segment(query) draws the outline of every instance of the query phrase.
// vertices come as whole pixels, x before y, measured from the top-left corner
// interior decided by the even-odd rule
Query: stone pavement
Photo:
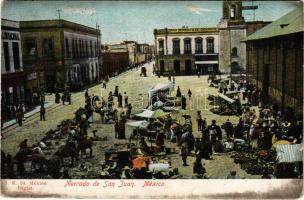
[[[58,104],[57,107],[46,112],[46,121],[40,121],[39,116],[26,121],[22,127],[16,127],[8,131],[2,132],[5,138],[1,142],[3,152],[8,153],[15,154],[19,143],[26,138],[28,139],[28,144],[31,145],[37,140],[41,139],[49,129],[55,129],[59,123],[65,119],[70,119],[74,117],[74,113],[80,106],[84,106],[84,91],[72,94],[72,105],[66,105]],[[119,85],[119,90],[122,94],[126,91],[129,98],[129,102],[133,104],[133,109],[132,113],[138,113],[148,105],[148,90],[154,85],[158,83],[164,83],[168,82],[167,76],[159,78],[152,75],[152,64],[146,64],[148,71],[148,77],[140,77],[140,67],[138,70],[134,69],[124,73],[110,80],[107,85],[107,89],[103,89],[100,84],[89,89],[89,94],[93,94],[107,97],[109,91],[114,91],[115,86]],[[192,90],[192,100],[187,99],[187,108],[185,113],[191,115],[193,124],[194,136],[197,137],[202,134],[196,131],[197,124],[195,118],[197,110],[201,110],[203,118],[205,116],[209,125],[213,119],[216,119],[218,126],[225,122],[228,117],[232,123],[238,123],[238,117],[234,116],[225,117],[214,114],[208,110],[213,106],[208,104],[207,97],[210,94],[217,95],[217,89],[208,87],[207,76],[202,76],[199,78],[196,76],[177,76],[175,78],[176,88],[179,84],[182,94],[187,95],[188,89]],[[250,175],[240,169],[239,165],[235,164],[228,154],[213,155],[214,160],[204,161],[207,171],[207,175],[213,178],[226,178],[230,170],[236,170],[240,177],[253,178],[258,177]],[[93,146],[94,157],[86,162],[102,163],[104,159],[104,154],[105,148],[117,143],[122,143],[128,141],[120,141],[114,138],[114,125],[101,124],[100,116],[94,112],[94,122],[91,130],[96,129],[98,137],[108,137],[107,141],[98,143]],[[169,156],[173,167],[178,167],[181,174],[187,176],[192,176],[192,165],[194,161],[194,157],[189,157],[189,162],[190,166],[186,167],[182,167],[182,161],[179,153]],[[176,114],[172,114],[173,119],[174,118],[181,123],[185,123],[182,117],[182,111]],[[132,131],[131,127],[126,126],[126,136],[128,139]],[[119,113],[126,110],[123,108],[118,108]],[[176,91],[171,94],[175,95]],[[177,152],[179,151],[177,147]]]

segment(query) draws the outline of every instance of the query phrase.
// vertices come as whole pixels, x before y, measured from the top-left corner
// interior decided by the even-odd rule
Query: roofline
[[[219,32],[219,28],[217,27],[208,27],[204,28],[198,27],[194,27],[190,28],[168,28],[158,29],[154,29],[154,35],[169,34],[175,34],[192,33],[200,33],[215,32]]]
[[[252,39],[247,40],[247,39],[245,40],[240,41],[242,42],[247,42],[258,41],[268,39],[274,38],[287,36],[289,35],[301,33],[301,32],[304,33],[304,31],[300,31],[296,32],[289,33],[277,35],[271,37],[267,37]]]
[[[92,27],[87,26],[74,22],[62,19],[50,19],[46,20],[32,20],[20,21],[20,29],[24,29],[22,30],[28,29],[45,28],[68,28],[74,29],[76,28],[72,26],[82,27],[81,31],[94,33],[95,34],[100,34],[100,30]],[[34,23],[38,23],[42,23],[40,22],[56,22],[58,23],[54,25],[52,24],[46,24],[48,23],[39,26],[35,26]],[[26,25],[23,23],[29,23]],[[29,24],[31,23],[33,23],[34,24]]]
[[[9,19],[5,18],[1,18],[1,20],[5,20],[19,23],[19,21]]]

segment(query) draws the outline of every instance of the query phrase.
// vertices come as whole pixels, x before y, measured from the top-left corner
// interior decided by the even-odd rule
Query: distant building
[[[156,69],[160,74],[169,73],[174,73],[177,75],[186,74],[190,75],[199,72],[202,74],[206,74],[210,73],[217,72],[219,67],[219,30],[216,28],[192,28],[184,27],[175,29],[171,28],[159,29],[154,29],[155,47]]]
[[[151,52],[149,50],[150,47],[149,44],[138,44],[137,46],[138,48],[136,57],[137,59],[136,63],[138,64],[143,63],[144,63],[149,60],[151,59]]]
[[[291,12],[277,20],[254,33],[249,36],[246,41],[247,47],[247,72],[250,76],[250,82],[256,85],[262,92],[264,102],[274,102],[283,108],[291,107],[295,113],[302,115],[303,109],[303,15],[302,7]]]
[[[120,44],[124,44],[128,46],[127,47],[129,55],[129,64],[130,66],[135,65],[137,64],[137,60],[136,55],[138,51],[138,43],[134,41],[124,41]]]
[[[25,81],[25,75],[23,70],[23,66],[21,49],[22,47],[19,22],[14,21],[5,19],[1,19],[1,33],[2,37],[1,52],[1,98],[2,122],[7,119],[14,118],[14,113],[10,114],[10,110],[11,106],[17,106],[25,102],[25,87],[24,89]]]
[[[129,56],[128,45],[126,44],[113,44],[111,45],[105,45],[103,50],[102,53],[103,62],[102,75],[103,77],[107,75],[112,76],[116,73],[120,73],[127,70],[130,62],[129,61]]]
[[[20,21],[22,43],[23,41],[23,53],[25,68],[32,71],[33,77],[36,67],[44,78],[44,86],[47,91],[54,91],[57,89],[63,90],[67,84],[72,90],[79,89],[81,85],[89,84],[93,82],[98,81],[101,67],[100,60],[100,30],[64,20],[39,20],[35,21]],[[33,87],[28,90],[34,90]]]

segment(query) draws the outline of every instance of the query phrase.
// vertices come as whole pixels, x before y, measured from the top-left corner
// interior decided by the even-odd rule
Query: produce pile
[[[274,166],[276,158],[276,152],[272,150],[258,150],[260,151],[237,152],[231,156],[234,160],[235,163],[240,164],[242,169],[246,171],[248,173],[254,175],[258,175],[263,174],[264,170],[272,171],[274,170]]]

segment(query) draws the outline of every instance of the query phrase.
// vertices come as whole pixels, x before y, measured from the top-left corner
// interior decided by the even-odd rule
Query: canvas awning
[[[135,114],[135,116],[145,118],[152,118],[152,117],[154,113],[154,111],[149,110],[145,110],[141,113],[137,114]]]
[[[299,148],[301,148],[301,144],[278,144],[276,148],[277,155],[277,159],[279,163],[285,163],[302,162],[303,160],[303,151]]]
[[[165,116],[166,114],[163,110],[159,109],[158,109],[154,111],[149,110],[145,110],[141,113],[137,114],[135,114],[135,116],[145,118],[159,118]]]
[[[223,94],[219,94],[219,98],[220,97],[226,101],[230,103],[234,103],[236,101],[232,99]]]
[[[152,100],[152,99],[155,95],[156,93],[160,91],[164,91],[167,90],[172,91],[174,90],[174,86],[175,86],[173,82],[169,82],[167,83],[159,83],[151,88],[148,95],[149,95],[149,104],[151,104]]]
[[[195,64],[217,64],[220,62],[216,61],[195,61]]]
[[[145,120],[143,120],[139,121],[127,122],[126,124],[130,126],[144,129],[147,128],[147,127],[149,124],[150,123]]]

